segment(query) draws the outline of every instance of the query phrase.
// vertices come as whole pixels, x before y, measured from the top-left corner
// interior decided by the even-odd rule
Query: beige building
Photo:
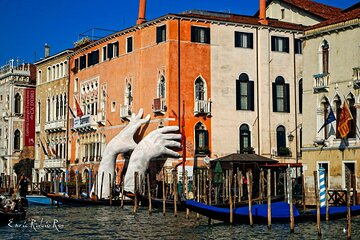
[[[360,71],[360,9],[358,4],[342,12],[340,16],[309,28],[304,34],[304,71],[303,75],[304,83],[304,106],[308,106],[308,110],[303,112],[303,159],[306,181],[306,187],[308,204],[313,203],[314,195],[314,181],[313,172],[318,170],[321,165],[329,175],[328,181],[329,189],[345,189],[349,183],[348,177],[351,173],[359,177],[360,149],[360,134],[359,130],[360,122],[360,97],[359,93]],[[342,143],[338,128],[341,111],[344,105],[344,101],[347,101],[354,120],[349,122],[348,147]],[[319,131],[329,114],[331,109],[337,119]],[[359,187],[359,181],[357,177],[357,190]]]
[[[68,99],[68,74],[69,70],[68,65],[68,56],[73,50],[65,50],[52,56],[49,55],[49,46],[45,44],[45,58],[36,62],[37,83],[36,96],[36,124],[35,128],[36,132],[35,165],[33,175],[33,181],[50,180],[50,173],[60,173],[65,172],[66,168],[67,144],[67,115],[68,109],[67,105]]]
[[[11,181],[16,178],[12,167],[19,161],[27,158],[34,159],[34,132],[33,128],[34,122],[34,116],[35,84],[35,65],[22,63],[20,60],[11,60],[0,68],[0,147],[0,173],[2,177],[5,175],[10,176]]]

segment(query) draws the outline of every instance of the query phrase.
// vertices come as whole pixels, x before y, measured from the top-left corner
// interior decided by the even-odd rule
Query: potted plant
[[[286,147],[280,147],[278,151],[278,156],[291,156],[291,152],[290,148]]]
[[[202,147],[198,147],[196,150],[196,153],[203,154],[209,154],[210,152],[209,148],[207,147],[209,146],[200,146]]]
[[[243,148],[242,153],[251,154],[255,153],[254,152],[254,148],[250,146]]]

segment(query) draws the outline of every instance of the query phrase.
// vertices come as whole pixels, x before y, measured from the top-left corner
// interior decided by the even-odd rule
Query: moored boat
[[[6,212],[2,210],[0,210],[0,225],[9,224],[9,221],[15,221],[24,220],[26,216],[26,212],[25,210],[16,212]]]
[[[185,203],[186,207],[193,211],[210,218],[221,221],[226,222],[230,221],[230,208],[222,208],[208,205],[191,200],[187,200]],[[276,202],[271,204],[272,222],[290,222],[290,207],[288,203],[282,202]],[[254,223],[267,223],[267,211],[268,207],[267,204],[258,204],[252,206],[252,212]],[[249,223],[249,210],[248,206],[233,208],[233,221],[239,223]],[[298,222],[305,221],[316,221],[316,210],[312,210],[300,213],[295,206],[293,206],[294,220]],[[347,213],[347,207],[329,207],[329,219],[337,219],[346,217]],[[351,206],[351,216],[360,215],[360,204],[355,206]],[[326,214],[326,209],[322,208],[320,212],[322,218],[325,218]]]

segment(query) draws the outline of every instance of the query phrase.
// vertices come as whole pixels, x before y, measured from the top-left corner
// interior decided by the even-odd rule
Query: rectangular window
[[[280,112],[284,112],[284,105],[285,101],[284,86],[282,85],[277,85],[276,88],[277,97],[276,95],[277,107],[277,111]]]
[[[302,54],[302,41],[299,39],[295,39],[294,42],[294,48],[295,54]]]
[[[109,43],[107,46],[107,53],[108,59],[114,58],[113,57],[113,43]]]
[[[127,40],[127,50],[126,48],[127,52],[127,53],[131,53],[133,50],[133,37],[128,37]]]
[[[99,50],[95,50],[97,51],[94,51],[88,54],[88,67],[96,64],[99,62]]]
[[[282,37],[272,36],[271,39],[271,50],[274,51],[281,52],[285,52],[289,53],[289,38],[287,37]]]
[[[156,43],[165,42],[166,40],[166,25],[161,26],[157,27],[156,32]]]
[[[116,103],[114,100],[111,105],[111,112],[115,112],[116,108]]]
[[[79,58],[75,59],[74,65],[74,69],[76,72],[79,68],[79,59],[77,59]]]
[[[235,47],[244,48],[253,48],[253,33],[237,32],[235,32]]]
[[[85,67],[86,69],[86,55],[82,56],[80,58],[80,70],[84,69]]]
[[[119,43],[118,42],[114,42],[113,45],[113,55],[114,57],[118,57],[119,55]]]
[[[205,43],[209,44],[210,42],[210,28],[202,27],[191,26],[191,40],[192,42]]]
[[[107,51],[107,47],[105,45],[102,49],[102,59],[104,62],[107,58],[107,54],[106,56]]]

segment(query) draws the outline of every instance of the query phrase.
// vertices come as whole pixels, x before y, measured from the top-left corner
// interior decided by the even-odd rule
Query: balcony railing
[[[12,59],[6,64],[0,67],[0,78],[3,78],[10,75],[29,76],[30,76],[30,65],[28,64],[23,64],[25,63],[20,64],[19,61],[16,61]]]
[[[153,99],[153,112],[156,113],[161,113],[166,111],[166,99],[162,98],[157,98]]]
[[[72,129],[76,131],[82,132],[95,131],[97,128],[96,116],[90,115],[85,115],[81,117],[79,117],[74,119]]]
[[[66,120],[62,119],[63,120],[58,120],[52,121],[45,123],[45,131],[48,132],[54,132],[65,131],[66,129]]]
[[[98,124],[105,125],[105,112],[100,112],[102,113],[98,113],[97,116],[97,120],[96,120]]]
[[[59,158],[57,159],[48,159],[44,160],[44,168],[64,168],[66,167],[66,163],[65,159],[61,159]]]
[[[202,114],[211,115],[211,101],[209,100],[195,100],[194,107],[194,113],[195,115]]]
[[[314,85],[313,89],[314,93],[324,92],[328,92],[330,81],[330,77],[329,73],[319,73],[321,74],[317,74],[313,75],[314,79]]]
[[[354,87],[355,89],[359,89],[360,87],[360,67],[354,67],[353,70],[353,75]]]
[[[40,160],[35,160],[34,163],[34,168],[36,169],[40,169]]]
[[[129,105],[123,105],[125,106],[120,106],[120,118],[126,118],[130,117],[132,113],[131,112],[131,106]]]

